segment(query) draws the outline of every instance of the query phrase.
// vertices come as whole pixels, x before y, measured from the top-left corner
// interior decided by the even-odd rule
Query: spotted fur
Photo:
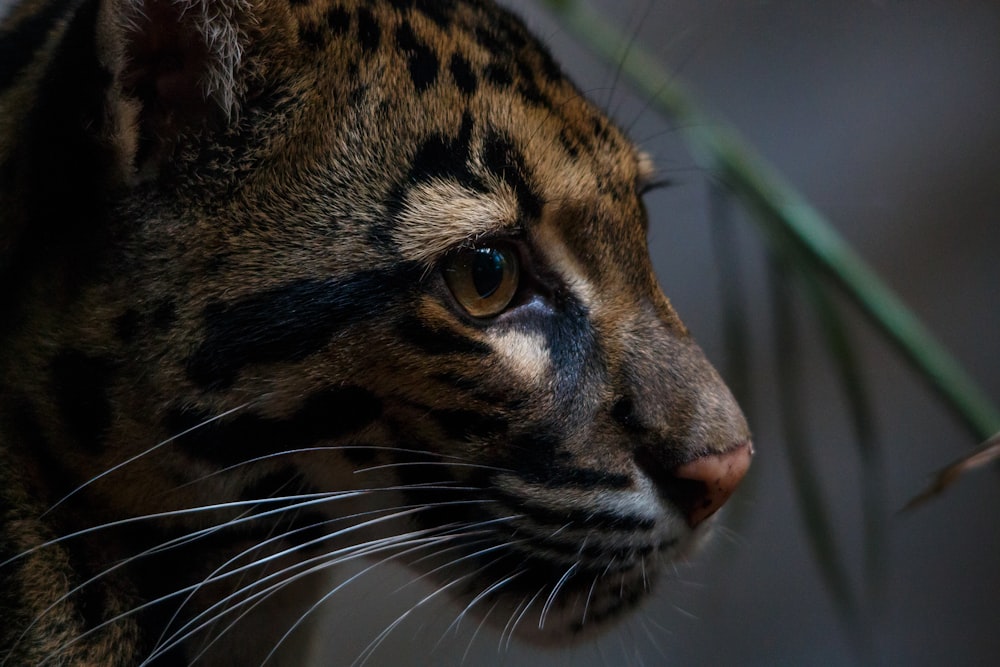
[[[257,664],[278,644],[293,665],[302,658],[283,636],[324,595],[305,574],[361,557],[401,561],[507,633],[542,643],[562,642],[600,630],[646,597],[664,564],[684,556],[705,530],[700,507],[712,493],[676,472],[750,446],[738,407],[656,285],[645,245],[645,218],[638,194],[650,172],[644,157],[572,84],[516,18],[485,0],[23,0],[9,11],[0,34],[0,665]],[[494,317],[472,317],[449,290],[441,268],[457,251],[492,243],[513,248],[521,264],[521,280],[509,307]]]

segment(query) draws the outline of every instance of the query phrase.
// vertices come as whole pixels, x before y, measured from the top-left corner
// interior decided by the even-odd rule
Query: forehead
[[[444,1],[393,1],[358,4],[294,3],[299,39],[306,59],[303,70],[314,69],[315,82],[309,74],[300,77],[304,86],[314,83],[317,94],[328,93],[335,117],[350,118],[340,126],[354,128],[357,114],[385,122],[369,129],[366,138],[391,142],[392,137],[380,137],[378,132],[387,130],[409,145],[418,145],[421,138],[433,135],[455,138],[462,130],[480,149],[498,145],[482,138],[500,136],[529,153],[559,151],[561,161],[582,160],[626,180],[635,178],[635,173],[617,174],[623,168],[633,168],[637,161],[631,144],[564,76],[548,52],[515,16],[491,3]],[[468,132],[466,125],[471,116],[474,126]]]
[[[589,252],[607,257],[638,254],[644,241],[636,184],[643,176],[640,155],[619,130],[563,75],[548,53],[514,16],[491,4],[474,2],[402,2],[330,3],[291,4],[301,47],[287,76],[293,83],[295,105],[287,128],[269,137],[268,171],[288,170],[290,183],[308,183],[293,207],[311,231],[317,218],[338,237],[338,244],[359,249],[359,257],[399,257],[430,265],[455,246],[491,235],[534,234],[542,224],[567,227],[563,236],[575,254]],[[378,256],[363,249],[380,247]],[[290,208],[282,203],[284,221]]]

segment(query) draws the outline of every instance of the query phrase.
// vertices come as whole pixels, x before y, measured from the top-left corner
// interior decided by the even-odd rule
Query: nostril
[[[636,413],[634,404],[631,398],[627,397],[621,397],[614,402],[611,411],[611,416],[616,422],[628,430],[633,431],[642,429]]]
[[[692,528],[703,522],[721,508],[736,489],[748,470],[753,450],[750,441],[745,441],[725,452],[704,455],[669,470],[658,464],[654,456],[644,449],[637,452],[636,461],[651,478],[662,494],[681,510]]]

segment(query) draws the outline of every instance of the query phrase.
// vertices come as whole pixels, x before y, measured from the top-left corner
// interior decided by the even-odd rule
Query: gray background
[[[605,2],[598,6],[668,64],[716,116],[727,120],[825,214],[975,376],[995,402],[1000,396],[1000,7],[987,2],[825,0],[814,2],[655,1]],[[912,515],[892,516],[934,471],[972,447],[972,439],[887,346],[857,318],[852,319],[876,408],[886,478],[884,507],[862,506],[859,463],[835,374],[819,348],[813,321],[803,315],[806,418],[825,498],[831,503],[836,537],[876,643],[874,663],[892,665],[1000,665],[1000,482],[994,470],[972,475],[938,501]],[[842,628],[805,537],[776,416],[770,308],[760,245],[749,225],[740,225],[747,310],[753,318],[753,425],[758,452],[751,479],[723,520],[716,540],[694,565],[681,567],[639,617],[597,643],[557,652],[498,651],[498,635],[469,621],[448,630],[457,609],[440,605],[396,628],[367,664],[490,665],[861,665]],[[664,289],[714,361],[723,362],[717,271],[711,249],[706,177],[692,163],[672,127],[644,109],[606,67],[596,63],[530,2],[513,2],[586,92],[616,116],[677,186],[649,197],[652,251]],[[332,664],[349,664],[363,647],[427,591],[394,593],[407,574],[369,578],[360,601],[331,611]],[[873,511],[888,518],[881,595],[864,596],[863,518]]]

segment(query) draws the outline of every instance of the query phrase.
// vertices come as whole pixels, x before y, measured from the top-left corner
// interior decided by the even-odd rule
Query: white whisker
[[[188,434],[216,421],[224,418],[255,403],[250,401],[219,414],[166,439],[147,449],[111,467],[85,482],[68,493],[41,514],[39,518],[43,518],[71,497],[93,483],[147,455],[160,448],[167,445]]]
[[[546,617],[559,592],[579,565],[579,561],[570,566],[554,586],[543,607],[539,619],[538,628],[543,630]]]
[[[251,584],[230,594],[191,619],[168,639],[168,643],[161,646],[141,664],[144,665],[216,622],[220,618],[249,605],[234,621],[224,629],[217,639],[234,626],[248,613],[272,594],[303,578],[340,564],[381,551],[395,549],[408,544],[415,544],[414,548],[431,545],[442,539],[436,536],[413,539],[413,535],[430,532],[434,529],[396,536],[373,542],[384,542],[374,546],[370,543],[364,545],[350,547],[317,557],[309,561],[321,560],[321,562],[270,585],[241,599],[236,599],[263,583],[284,576],[290,571],[301,568],[304,562],[297,563],[255,581]],[[197,620],[214,612],[216,608],[229,604],[233,604],[214,616],[198,625]],[[335,592],[359,575],[355,575],[336,587],[331,593]]]
[[[505,650],[509,651],[512,640],[516,632],[516,629],[519,624],[537,598],[542,594],[545,589],[544,584],[531,598],[527,603],[512,625],[506,641]]]

